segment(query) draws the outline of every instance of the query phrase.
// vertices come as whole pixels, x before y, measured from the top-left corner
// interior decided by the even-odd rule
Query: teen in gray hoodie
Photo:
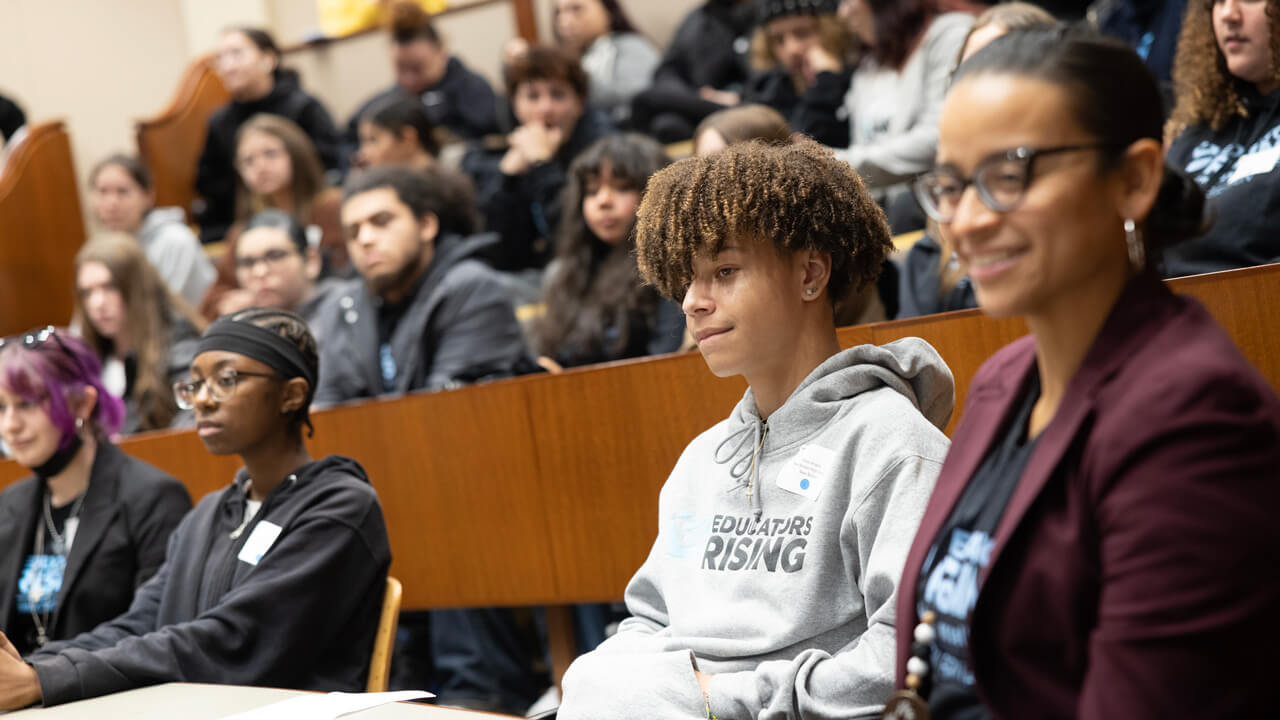
[[[613,637],[574,663],[564,678],[560,718],[844,718],[876,715],[892,689],[896,587],[904,559],[949,444],[941,430],[952,411],[954,392],[950,371],[927,342],[911,337],[883,347],[864,345],[841,351],[836,339],[832,302],[873,282],[891,245],[885,218],[853,171],[813,142],[790,146],[736,145],[708,157],[685,160],[654,176],[639,212],[637,246],[641,270],[666,295],[682,299],[688,323],[711,370],[719,376],[743,374],[751,386],[731,416],[696,438],[683,453],[660,495],[658,536],[649,557],[630,582],[625,597],[630,614]]]

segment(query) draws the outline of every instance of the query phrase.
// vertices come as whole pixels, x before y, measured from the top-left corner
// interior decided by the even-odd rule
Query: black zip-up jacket
[[[234,220],[236,177],[234,162],[236,134],[245,121],[256,114],[271,114],[287,118],[297,124],[310,138],[325,168],[330,171],[338,168],[340,135],[329,113],[319,101],[302,90],[297,75],[292,70],[278,71],[272,90],[263,98],[245,103],[232,101],[217,110],[210,116],[207,136],[197,169],[196,190],[203,200],[203,209],[197,213],[202,242],[221,240]]]
[[[738,90],[751,74],[747,60],[747,50],[753,23],[751,7],[733,0],[712,0],[690,11],[681,22],[654,75],[653,86],[658,87],[684,89],[695,93],[702,87]]]
[[[1172,247],[1165,252],[1166,277],[1177,277],[1280,262],[1280,236],[1275,229],[1280,219],[1280,90],[1261,97],[1252,84],[1237,83],[1237,93],[1246,107],[1248,117],[1235,117],[1217,132],[1207,125],[1188,127],[1171,145],[1166,159],[1169,165],[1183,169],[1205,190],[1213,223],[1205,234]]]
[[[37,671],[45,707],[163,682],[199,682],[279,687],[321,691],[363,691],[391,555],[380,504],[363,468],[352,459],[332,455],[301,467],[266,498],[258,513],[245,524],[247,477],[243,469],[229,488],[205,497],[171,535],[165,563],[151,580],[140,587],[128,612],[66,642],[52,643],[27,659]],[[273,524],[280,532],[255,565],[240,557],[245,544],[272,529]]]
[[[574,158],[597,140],[618,133],[613,124],[602,112],[588,108],[579,119],[570,137],[550,160],[533,167],[521,175],[505,175],[499,165],[508,148],[473,148],[462,159],[462,170],[475,181],[478,206],[484,219],[487,231],[499,233],[502,246],[491,257],[495,266],[503,271],[545,267],[554,253],[552,238],[560,225],[562,192],[567,182],[567,171]]]

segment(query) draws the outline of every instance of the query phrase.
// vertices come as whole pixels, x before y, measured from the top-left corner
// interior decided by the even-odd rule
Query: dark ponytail
[[[966,77],[984,74],[1010,74],[1039,80],[1060,87],[1068,94],[1078,125],[1111,148],[1101,155],[1111,167],[1118,167],[1131,144],[1142,139],[1163,140],[1162,100],[1156,80],[1142,59],[1127,45],[1102,35],[1085,25],[1058,25],[1014,31],[998,38],[959,66],[953,81],[958,84]],[[1204,191],[1186,174],[1166,165],[1159,195],[1145,221],[1144,235],[1150,256],[1171,245],[1201,234],[1206,227]]]

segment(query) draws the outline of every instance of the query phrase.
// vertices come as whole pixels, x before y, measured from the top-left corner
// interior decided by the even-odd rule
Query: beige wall
[[[135,151],[134,120],[159,110],[168,100],[188,59],[180,5],[172,0],[114,0],[107,2],[76,0],[4,0],[0,28],[0,91],[12,95],[25,109],[31,123],[62,117],[68,124],[81,190],[91,165],[111,151]]]

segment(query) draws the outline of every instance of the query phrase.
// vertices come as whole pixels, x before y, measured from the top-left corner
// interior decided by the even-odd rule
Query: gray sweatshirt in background
[[[863,345],[835,354],[816,369],[765,422],[760,418],[750,389],[729,417],[695,439],[681,456],[659,496],[659,534],[646,561],[629,583],[625,597],[630,616],[598,649],[575,660],[565,677],[559,718],[703,718],[707,709],[693,670],[714,674],[709,693],[711,711],[720,718],[848,718],[877,716],[894,685],[894,599],[906,556],[950,442],[942,432],[954,406],[954,379],[937,352],[922,339],[907,338],[882,347]]]
[[[974,16],[957,12],[940,15],[933,20],[920,43],[901,69],[880,66],[868,58],[854,72],[844,105],[850,124],[851,147],[836,150],[836,156],[849,162],[871,188],[883,188],[901,183],[934,166],[937,142],[937,126],[951,73]]]
[[[185,213],[180,207],[153,208],[145,217],[136,237],[146,256],[173,293],[183,298],[194,307],[198,307],[216,276],[216,270],[205,254],[199,241],[186,223]]]

